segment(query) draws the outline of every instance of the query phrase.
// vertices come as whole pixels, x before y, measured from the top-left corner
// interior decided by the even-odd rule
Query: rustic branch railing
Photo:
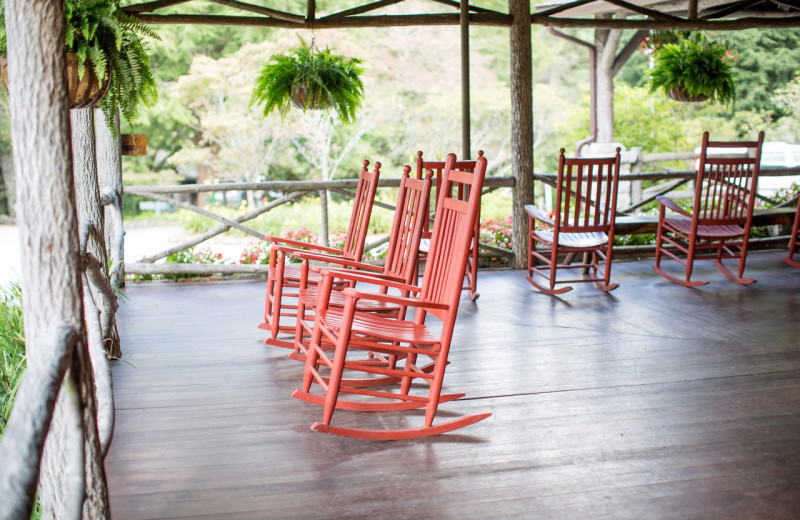
[[[146,257],[139,262],[125,264],[125,273],[142,275],[165,274],[251,274],[266,273],[267,265],[205,264],[167,264],[155,262],[170,255],[197,245],[234,228],[258,238],[263,238],[264,233],[243,224],[281,205],[298,200],[307,195],[323,190],[327,190],[350,197],[355,196],[350,190],[357,188],[357,178],[325,181],[283,181],[157,186],[138,186],[125,188],[125,193],[160,201],[203,215],[221,223],[218,227],[175,246]],[[210,192],[252,191],[263,191],[284,192],[283,196],[265,205],[233,218],[227,218],[199,206],[187,203],[165,195],[194,194]],[[515,180],[511,177],[492,177],[486,179],[484,193],[503,187],[513,187]],[[397,188],[401,185],[399,177],[379,180],[379,188]],[[484,244],[480,246],[493,254],[491,256],[512,256],[511,252]],[[376,201],[374,206],[394,212],[394,205]],[[370,250],[386,242],[385,238],[367,244],[364,250]],[[327,222],[327,216],[323,216],[322,220]]]
[[[179,244],[146,257],[138,262],[125,264],[125,271],[132,274],[146,275],[161,274],[255,274],[266,273],[267,265],[205,264],[173,264],[155,263],[161,259],[204,242],[234,228],[257,238],[262,238],[264,233],[243,224],[281,205],[298,200],[304,196],[326,190],[350,197],[357,184],[357,178],[325,181],[283,181],[125,187],[126,193],[164,202],[203,215],[219,222],[219,226]],[[619,235],[655,232],[656,217],[640,214],[640,209],[660,195],[680,198],[682,194],[677,188],[694,180],[696,172],[692,170],[670,170],[659,164],[667,161],[690,160],[698,157],[694,152],[644,154],[637,150],[635,162],[631,163],[631,172],[621,175],[622,186],[630,186],[629,203],[618,210],[618,223],[616,231]],[[212,192],[251,191],[283,192],[284,196],[234,218],[224,217],[204,208],[176,199],[175,195],[195,194]],[[771,204],[775,209],[757,211],[754,225],[761,226],[789,223],[790,206],[794,206],[794,201],[779,203],[759,194],[759,198]],[[484,194],[500,188],[514,186],[514,177],[486,177]],[[800,175],[800,168],[762,168],[761,177]],[[513,253],[504,249],[481,243],[482,256],[513,258]],[[554,187],[556,174],[535,174],[533,179]],[[401,179],[380,179],[379,188],[398,188]],[[375,207],[393,211],[394,205],[376,201]],[[385,241],[380,239],[367,245],[365,250],[373,249]],[[642,171],[646,164],[665,171]],[[653,183],[649,188],[641,189],[642,182]]]

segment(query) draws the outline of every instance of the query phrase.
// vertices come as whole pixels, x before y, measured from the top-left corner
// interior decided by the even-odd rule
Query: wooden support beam
[[[210,0],[211,2],[246,11],[296,23],[303,23],[306,21],[302,16],[288,13],[272,9],[265,7],[248,4],[237,0]]]
[[[335,13],[321,18],[321,20],[325,20],[342,18],[367,12],[375,10],[402,2],[404,0],[380,0],[382,1],[375,2]]]
[[[160,9],[188,2],[191,0],[155,0],[155,1],[139,4],[126,6],[121,9],[128,14],[147,13]]]
[[[621,0],[606,0],[606,2],[642,15],[648,16],[656,20],[665,20],[680,21],[681,18],[660,11],[640,6]]]
[[[504,14],[497,11],[480,7],[475,6],[468,4],[468,9],[470,12],[481,13],[489,13]],[[460,9],[460,3],[453,0],[432,0],[434,2]]]
[[[566,28],[592,28],[615,29],[680,30],[699,31],[742,30],[750,29],[785,28],[800,27],[800,16],[776,17],[749,17],[732,20],[677,20],[619,19],[576,19],[547,17],[540,14],[532,14],[531,19],[532,24]]]
[[[240,26],[269,27],[299,29],[325,29],[369,27],[418,26],[445,25],[457,25],[461,22],[459,13],[447,13],[443,14],[399,15],[364,16],[336,18],[332,19],[327,17],[316,20],[308,20],[301,24],[265,17],[227,16],[220,15],[178,14],[163,15],[153,14],[135,14],[142,22],[153,25],[168,24],[194,24]],[[484,26],[511,26],[511,15],[489,13],[475,13],[470,15],[470,24]]]

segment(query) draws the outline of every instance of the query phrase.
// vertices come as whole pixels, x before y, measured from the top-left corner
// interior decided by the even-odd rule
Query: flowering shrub
[[[345,243],[347,236],[346,232],[337,230],[330,234],[329,239],[329,243],[330,247],[337,249],[342,250],[344,249]]]
[[[193,247],[168,256],[165,263],[190,264],[224,264],[228,262],[221,253],[215,253],[207,246],[195,251]]]
[[[303,226],[297,230],[289,230],[284,233],[284,238],[291,239],[312,244],[318,244],[319,240],[317,236],[309,229],[305,226]]]
[[[512,230],[513,226],[512,215],[507,218],[508,219],[495,221],[493,219],[489,219],[481,223],[479,231],[479,240],[484,243],[497,247],[509,250],[513,250],[512,235]]]
[[[270,251],[270,247],[268,243],[251,241],[245,247],[241,253],[238,263],[241,264],[269,264]]]

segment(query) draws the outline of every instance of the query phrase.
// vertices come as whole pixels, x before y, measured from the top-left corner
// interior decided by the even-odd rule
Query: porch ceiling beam
[[[621,0],[605,0],[609,3],[630,11],[650,17],[657,20],[671,20],[675,21],[680,20],[680,18],[660,11],[640,6]]]
[[[490,13],[503,14],[496,11],[471,5],[468,6],[469,11],[479,13]],[[452,0],[431,0],[434,2],[460,9],[460,3],[456,1]]]
[[[302,23],[306,20],[302,16],[284,12],[260,6],[249,4],[235,0],[210,0],[211,2],[245,11],[247,11],[288,21],[298,23]]]
[[[704,14],[699,17],[702,19],[721,18],[743,10],[756,4],[761,3],[762,0],[742,0],[724,8],[716,10],[707,10]]]
[[[318,29],[360,27],[422,26],[439,25],[460,25],[460,13],[446,13],[444,14],[368,16],[348,17],[331,19],[327,17],[312,21],[306,21],[301,24],[265,17],[223,16],[219,15],[179,14],[162,15],[154,14],[139,14],[135,15],[143,22],[151,25],[168,24],[195,24],[292,28]],[[510,26],[511,19],[510,15],[489,13],[474,13],[469,16],[470,25],[493,26]]]
[[[327,16],[322,17],[321,20],[330,19],[336,19],[359,14],[375,10],[402,2],[403,0],[383,0],[353,8],[337,12]]]
[[[155,0],[155,1],[139,4],[126,6],[122,8],[123,11],[130,14],[139,13],[146,13],[155,11],[155,10],[189,2],[191,0]]]
[[[590,19],[576,19],[547,17],[534,13],[531,17],[531,24],[565,28],[592,28],[625,29],[670,30],[676,29],[693,31],[706,30],[741,30],[759,28],[783,28],[800,27],[800,16],[776,17],[751,17],[727,20],[674,20]]]

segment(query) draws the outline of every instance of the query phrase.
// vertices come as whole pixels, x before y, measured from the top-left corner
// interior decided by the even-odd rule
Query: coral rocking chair
[[[616,156],[608,158],[566,158],[563,147],[560,152],[556,191],[555,210],[549,215],[533,205],[526,205],[525,209],[529,216],[528,281],[535,287],[546,294],[555,295],[570,291],[572,286],[556,288],[556,284],[579,282],[593,282],[603,291],[611,291],[619,286],[610,282],[610,278],[620,163],[620,148],[616,149]],[[589,275],[575,279],[564,279],[556,277],[558,270],[581,269]],[[588,260],[581,263],[568,263],[577,254],[588,255]],[[598,274],[600,259],[604,262],[602,274]],[[537,250],[536,243],[542,244],[545,248]],[[559,264],[561,258],[566,260]]]
[[[686,211],[669,198],[662,196],[657,197],[660,206],[654,270],[671,282],[688,287],[704,286],[708,281],[691,280],[695,260],[714,260],[719,270],[729,279],[740,284],[750,284],[756,280],[743,277],[758,180],[760,158],[764,134],[760,131],[756,141],[740,142],[710,142],[708,132],[704,132],[692,208]],[[668,256],[684,266],[686,275],[683,279],[667,272],[660,267],[663,256]],[[709,154],[709,148],[732,152],[746,151],[746,157],[737,152],[737,156]],[[737,273],[732,272],[722,263],[726,258],[738,261]]]
[[[471,300],[476,301],[480,295],[477,291],[477,282],[479,251],[480,214],[480,201],[479,199],[477,216],[474,225],[473,234],[466,266],[464,284],[461,290],[467,290]],[[416,174],[420,180],[427,171],[433,172],[435,179],[435,184],[432,193],[433,198],[432,213],[436,211],[436,203],[442,183],[443,172],[445,165],[445,161],[423,161],[423,151],[417,151]],[[477,160],[463,160],[456,163],[455,168],[461,171],[473,172],[476,166]],[[469,194],[467,193],[468,187],[460,183],[456,188],[458,192],[457,197],[461,200],[467,200]],[[431,237],[430,221],[427,221],[423,239],[427,245]],[[423,250],[420,254],[420,260],[424,260],[426,254]],[[484,152],[479,149],[478,154],[479,159],[484,156]]]
[[[314,326],[306,360],[302,388],[293,393],[293,397],[323,406],[323,421],[312,424],[312,430],[360,439],[385,440],[413,438],[440,434],[472,424],[488,417],[488,413],[470,415],[437,425],[433,424],[439,404],[459,398],[464,394],[441,394],[460,296],[464,273],[486,166],[486,159],[478,159],[474,174],[455,170],[455,155],[449,154],[438,201],[433,231],[421,287],[378,279],[350,270],[322,270]],[[424,425],[417,428],[387,429],[366,429],[331,425],[336,408],[372,412],[408,410],[425,407]],[[344,307],[328,306],[328,299],[334,282],[341,279],[384,287],[417,295],[412,297],[367,292],[357,288],[344,289]],[[396,319],[355,311],[362,301],[369,299],[416,308],[414,319]],[[401,382],[384,390],[348,387],[341,384],[345,372],[396,378]],[[393,367],[375,366],[364,362],[363,357],[376,352],[403,358]],[[451,196],[453,184],[468,184],[470,196],[466,202]],[[430,373],[417,366],[418,358],[433,360],[433,368]],[[440,321],[441,327],[430,327],[430,318]],[[324,343],[334,344],[332,357]]]
[[[800,200],[798,200],[798,204],[791,233],[791,236],[789,246],[788,253],[784,260],[787,264],[800,269],[800,261],[793,259],[798,246],[798,241],[800,241]]]
[[[264,341],[270,345],[294,349],[294,340],[279,339],[278,334],[293,334],[295,330],[295,320],[298,306],[296,302],[299,292],[301,273],[299,266],[288,265],[292,253],[301,250],[311,250],[330,259],[340,258],[355,261],[361,261],[371,213],[380,173],[380,162],[375,162],[373,172],[368,171],[369,161],[364,160],[356,190],[353,208],[343,250],[331,248],[280,237],[268,236],[264,239],[273,243],[270,253],[265,302],[264,321],[258,327],[269,331],[270,337]],[[318,273],[311,273],[309,283],[315,283],[319,278]],[[281,318],[287,319],[290,323],[280,324]]]

